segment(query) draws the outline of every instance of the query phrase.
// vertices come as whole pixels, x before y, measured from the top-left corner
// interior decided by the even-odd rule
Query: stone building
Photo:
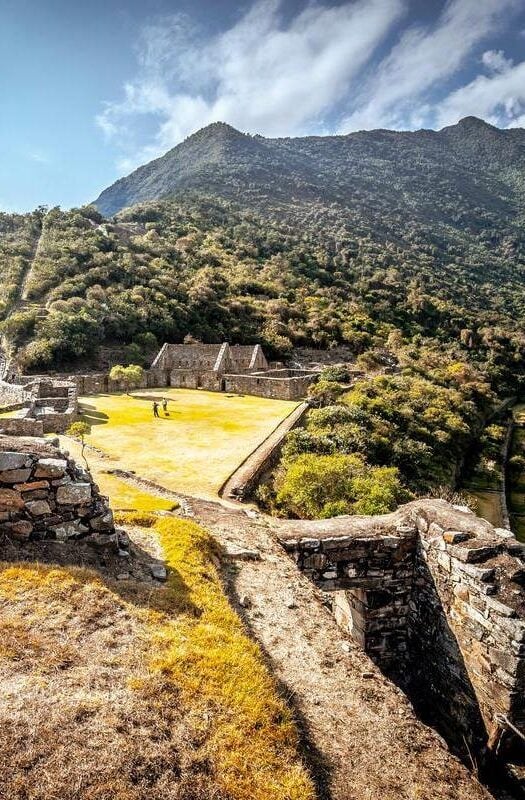
[[[296,400],[305,396],[309,385],[318,378],[318,373],[311,370],[271,367],[260,345],[230,345],[226,342],[221,344],[164,344],[153,363],[150,372],[158,375],[158,385],[167,385],[179,388],[200,388],[212,391],[221,391],[280,399]]]
[[[64,433],[70,425],[78,419],[78,389],[74,381],[44,376],[19,376],[17,384],[0,381],[0,409],[14,412],[12,417],[0,419],[0,433],[18,435],[39,436],[46,433]]]

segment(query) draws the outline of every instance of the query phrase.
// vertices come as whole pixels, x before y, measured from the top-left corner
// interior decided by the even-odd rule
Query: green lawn
[[[137,390],[131,397],[125,394],[98,395],[81,398],[83,417],[91,426],[91,432],[86,441],[110,456],[102,461],[107,469],[118,468],[135,471],[137,475],[152,480],[171,490],[207,499],[216,497],[219,488],[231,473],[274,429],[297,406],[296,402],[272,400],[248,396],[237,396],[193,390],[175,389]],[[152,400],[169,397],[168,416],[154,419],[152,409]]]

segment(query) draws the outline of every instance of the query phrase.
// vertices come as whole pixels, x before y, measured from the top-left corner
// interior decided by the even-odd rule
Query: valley
[[[15,780],[21,797],[144,800],[156,795],[179,800],[409,800],[521,796],[520,731],[525,723],[523,566],[525,335],[525,133],[468,117],[440,131],[364,131],[343,136],[280,138],[253,137],[220,122],[205,127],[162,156],[104,190],[93,204],[68,209],[40,207],[28,214],[0,213],[0,463],[0,527],[5,535],[0,573],[3,758],[17,769],[0,777],[0,793]],[[506,484],[511,533],[503,512],[506,421],[500,410],[515,397]],[[107,754],[97,785],[94,752]],[[29,740],[25,761],[16,755]]]

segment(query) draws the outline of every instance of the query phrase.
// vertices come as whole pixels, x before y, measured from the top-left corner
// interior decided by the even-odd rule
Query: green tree
[[[128,394],[132,388],[139,388],[144,378],[144,370],[141,366],[132,364],[128,366],[116,365],[111,369],[109,377],[113,381],[120,383]]]
[[[81,455],[85,463],[87,468],[90,468],[84,454],[86,443],[84,437],[90,433],[90,426],[84,421],[78,421],[71,424],[65,434],[80,441],[81,443]]]

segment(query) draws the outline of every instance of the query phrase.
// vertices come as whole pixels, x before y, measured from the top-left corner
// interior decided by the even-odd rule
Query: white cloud
[[[492,73],[503,73],[513,66],[513,61],[506,58],[502,50],[489,50],[484,52],[481,60],[484,66]]]
[[[117,166],[123,173],[164,153],[200,127],[221,119],[240,129],[269,136],[286,136],[333,132],[346,133],[356,129],[384,127],[395,128],[441,127],[468,115],[482,116],[493,123],[508,127],[525,124],[525,66],[508,59],[502,50],[486,49],[489,37],[511,23],[523,0],[447,0],[438,19],[428,26],[409,24],[377,64],[380,47],[410,7],[410,0],[351,0],[332,6],[333,0],[311,0],[302,11],[285,24],[281,11],[284,0],[257,0],[230,29],[207,39],[186,15],[175,14],[159,18],[144,27],[137,47],[138,69],[136,77],[124,86],[121,100],[106,103],[96,122],[108,138],[117,143],[122,155]],[[464,66],[478,66],[480,74],[462,87],[449,91],[450,82],[457,82]]]
[[[519,0],[449,0],[436,24],[431,28],[412,27],[405,31],[398,42],[365,84],[357,100],[357,108],[341,122],[340,131],[345,132],[362,128],[387,127],[417,127],[425,117],[420,112],[426,101],[426,94],[434,87],[455,75],[476,46],[508,19],[509,13],[519,8]],[[486,58],[495,65],[497,59],[492,50],[493,55]]]
[[[231,29],[207,41],[203,41],[187,19],[179,15],[168,17],[148,26],[143,32],[139,55],[140,71],[138,77],[124,87],[124,97],[120,102],[108,103],[96,121],[108,137],[116,138],[127,151],[131,146],[129,135],[134,119],[146,116],[157,120],[157,130],[150,143],[132,154],[120,166],[127,169],[164,152],[199,127],[218,120],[226,121],[240,129],[271,136],[300,134],[326,128],[323,118],[345,96],[351,84],[405,9],[405,0],[359,0],[335,6],[311,3],[285,26],[280,13],[281,0],[259,0]]]
[[[46,165],[51,164],[52,160],[49,155],[44,152],[40,150],[34,150],[26,153],[26,157],[30,160],[34,162],[42,165]]]
[[[462,117],[470,115],[480,116],[494,124],[506,127],[521,127],[525,125],[525,62],[516,65],[507,66],[503,72],[494,73],[490,76],[480,75],[468,84],[451,93],[439,106],[437,114],[437,123],[439,127],[455,123]]]

